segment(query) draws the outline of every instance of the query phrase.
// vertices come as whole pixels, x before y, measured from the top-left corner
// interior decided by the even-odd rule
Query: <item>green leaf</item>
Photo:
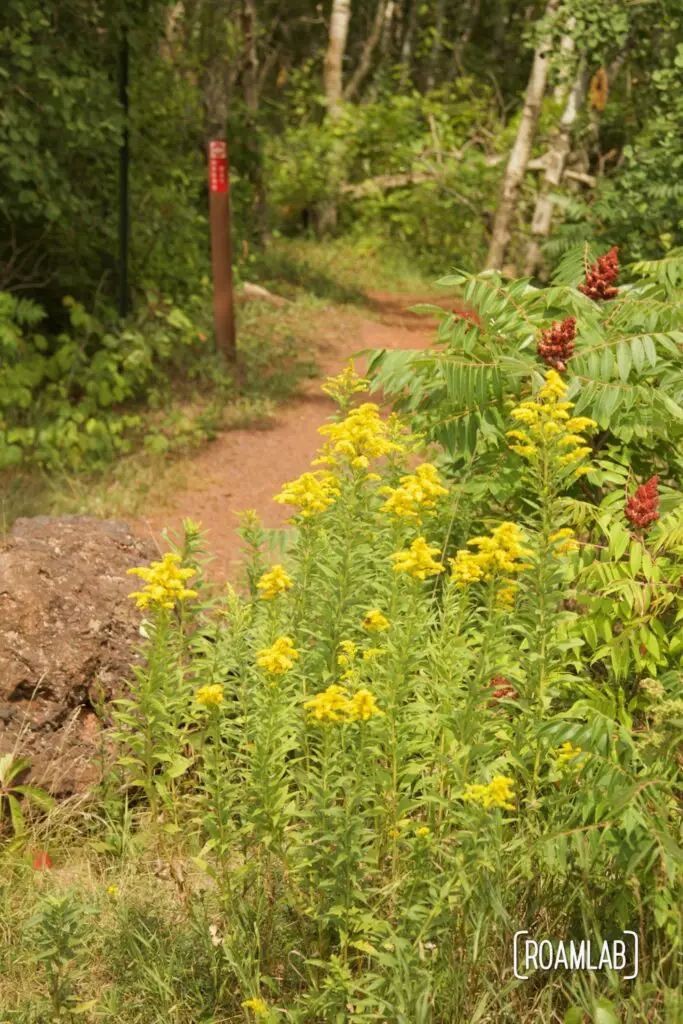
[[[638,541],[633,541],[631,544],[629,559],[629,564],[631,573],[635,577],[638,575],[642,562],[643,549],[641,543]]]
[[[628,378],[631,368],[632,363],[630,347],[627,344],[622,342],[617,346],[617,362],[620,379],[625,382]]]
[[[14,832],[17,835],[23,835],[25,830],[24,819],[19,802],[15,796],[11,794],[7,794],[10,811],[10,815]]]
[[[602,998],[594,1009],[593,1020],[594,1024],[619,1024],[619,1020],[614,1010],[613,1004]]]
[[[634,338],[631,342],[631,354],[633,362],[638,373],[642,372],[645,362],[645,352],[641,338]]]
[[[419,303],[412,306],[408,307],[409,311],[419,314],[424,314],[437,317],[441,320],[448,318],[450,314],[448,310],[446,310],[439,306],[427,303]]]
[[[565,1013],[563,1020],[563,1024],[583,1024],[585,1017],[584,1011],[579,1006],[571,1006]]]
[[[14,787],[14,792],[22,795],[42,809],[47,811],[55,805],[55,800],[50,795],[40,788],[28,785],[19,785]]]
[[[177,778],[184,774],[191,766],[193,762],[192,760],[180,755],[175,755],[169,764],[165,769],[165,774],[168,778],[173,779]]]

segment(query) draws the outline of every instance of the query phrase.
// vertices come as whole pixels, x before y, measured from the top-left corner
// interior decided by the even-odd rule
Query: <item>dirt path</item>
[[[234,578],[241,555],[241,541],[235,532],[239,512],[254,508],[267,528],[282,527],[291,510],[272,501],[283,484],[306,472],[322,440],[317,430],[334,411],[335,405],[320,389],[323,377],[340,372],[351,355],[364,348],[412,349],[424,348],[433,343],[437,321],[408,312],[406,307],[425,301],[453,309],[458,303],[453,297],[396,296],[383,293],[369,293],[368,297],[381,318],[378,322],[350,314],[348,319],[336,320],[327,337],[322,338],[317,355],[321,378],[305,382],[295,397],[278,408],[274,426],[267,430],[251,428],[233,430],[223,433],[186,465],[190,489],[174,495],[172,507],[156,509],[133,524],[136,533],[147,537],[151,535],[162,551],[167,548],[160,532],[166,527],[179,532],[183,518],[189,517],[201,523],[206,534],[208,547],[214,557],[209,575],[216,580]],[[364,358],[356,361],[356,368],[362,373],[367,363]]]

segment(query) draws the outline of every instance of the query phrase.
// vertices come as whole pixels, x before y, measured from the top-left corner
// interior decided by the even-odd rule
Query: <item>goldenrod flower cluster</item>
[[[353,394],[367,391],[370,385],[369,379],[360,377],[356,372],[353,360],[349,360],[344,370],[338,376],[327,378],[320,389],[341,404]]]
[[[372,403],[365,403],[351,411],[341,422],[323,425],[317,432],[329,438],[322,448],[321,455],[312,463],[339,466],[340,460],[347,461],[355,469],[367,469],[370,458],[376,458],[404,450],[403,445],[389,438],[389,427],[380,417],[378,405]]]
[[[325,691],[318,694],[303,705],[309,711],[309,720],[318,723],[332,723],[366,721],[383,713],[377,705],[375,696],[367,689],[360,689],[349,699],[348,689],[337,684],[332,684]]]
[[[580,546],[578,541],[575,536],[572,528],[567,527],[559,530],[550,535],[549,540],[556,544],[555,553],[557,555],[578,551]]]
[[[354,659],[357,653],[357,645],[352,641],[348,640],[340,641],[339,648],[342,653],[338,654],[337,660],[337,664],[341,666],[346,666]]]
[[[581,432],[598,424],[588,417],[571,417],[569,412],[575,404],[564,400],[568,388],[558,373],[552,369],[547,372],[544,383],[535,400],[524,401],[511,412],[511,417],[525,426],[526,430],[511,430],[505,435],[520,443],[508,445],[511,449],[531,461],[537,456],[540,446],[552,445],[559,466],[567,466],[580,461],[592,452]],[[575,468],[574,474],[578,476],[590,471],[589,466]]]
[[[373,661],[374,660],[385,653],[385,650],[381,648],[376,648],[372,647],[365,650],[362,655],[362,659],[367,662]]]
[[[269,1012],[267,1006],[263,1000],[259,998],[254,999],[249,999],[242,1002],[240,1007],[252,1011],[256,1017],[267,1016]]]
[[[293,583],[291,579],[281,565],[276,564],[267,572],[260,579],[257,584],[257,589],[261,591],[261,598],[267,600],[271,600],[292,587]]]
[[[299,656],[293,645],[291,638],[283,636],[276,639],[272,645],[257,652],[257,664],[273,675],[282,675],[291,669]]]
[[[317,513],[323,512],[332,505],[341,492],[338,478],[331,472],[327,471],[306,472],[296,480],[284,485],[280,493],[273,498],[276,503],[293,505],[298,508],[303,518],[308,518]]]
[[[456,557],[450,560],[452,578],[458,587],[463,588],[482,579],[489,580],[497,573],[518,573],[530,568],[530,564],[520,559],[533,555],[531,551],[523,547],[523,535],[519,527],[511,522],[505,522],[492,530],[489,537],[472,537],[467,543],[471,546],[480,549],[475,553],[460,549],[456,554]],[[516,585],[513,580],[505,580],[506,586],[499,591],[498,597],[502,604],[510,604],[514,599]]]
[[[518,588],[517,582],[506,580],[506,586],[498,590],[496,596],[497,601],[500,607],[504,609],[509,609],[513,606]]]
[[[379,609],[373,608],[368,611],[362,621],[363,628],[369,632],[378,632],[386,630],[390,627],[390,622]]]
[[[514,782],[512,778],[504,776],[496,776],[488,785],[474,784],[467,784],[462,799],[465,801],[479,803],[486,809],[494,807],[509,810],[515,810],[514,806],[511,802],[515,795],[514,790]]]
[[[200,705],[207,706],[218,706],[223,702],[224,696],[223,686],[219,684],[208,684],[199,688],[194,696],[196,700]]]
[[[384,487],[379,492],[388,495],[388,499],[380,510],[403,518],[419,519],[421,513],[431,511],[436,507],[438,497],[448,494],[447,489],[441,484],[436,467],[429,463],[417,466],[414,473],[401,477],[399,488]]]
[[[416,830],[416,836],[420,838],[427,838],[431,833],[430,828],[426,826],[422,826]]]
[[[391,557],[395,563],[393,567],[395,572],[404,572],[416,579],[424,580],[428,576],[436,575],[444,571],[444,566],[434,560],[432,556],[440,553],[439,549],[429,546],[424,537],[418,537],[411,545],[410,549],[394,553]]]
[[[185,581],[197,573],[195,569],[180,567],[180,555],[173,553],[167,553],[160,562],[154,561],[147,567],[137,567],[126,570],[128,575],[137,575],[147,583],[142,591],[133,592],[127,596],[136,600],[137,608],[146,609],[151,603],[173,610],[176,602],[197,596],[197,591],[185,588]]]
[[[570,742],[566,742],[561,745],[556,754],[556,764],[558,768],[563,767],[570,762],[578,758],[583,754],[586,756],[582,748],[573,746]]]

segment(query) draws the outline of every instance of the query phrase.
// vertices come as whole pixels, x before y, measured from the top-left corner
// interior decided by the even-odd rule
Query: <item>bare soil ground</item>
[[[305,381],[294,398],[279,407],[271,429],[245,428],[223,433],[185,465],[189,489],[174,494],[172,506],[154,509],[131,525],[140,538],[152,539],[160,551],[167,547],[161,533],[165,527],[180,534],[183,517],[200,522],[206,535],[208,548],[214,558],[208,574],[216,581],[235,578],[241,556],[241,542],[236,532],[239,512],[255,509],[266,528],[282,527],[291,511],[271,500],[284,484],[310,469],[310,464],[322,441],[318,429],[335,410],[334,403],[319,389],[323,378],[340,372],[350,357],[362,349],[424,349],[433,343],[438,320],[409,312],[407,307],[426,301],[449,309],[462,307],[456,298],[370,292],[367,299],[380,318],[374,321],[351,311],[340,317],[336,309],[322,334],[316,355],[320,371],[319,379]],[[363,373],[367,359],[356,359],[356,369]]]

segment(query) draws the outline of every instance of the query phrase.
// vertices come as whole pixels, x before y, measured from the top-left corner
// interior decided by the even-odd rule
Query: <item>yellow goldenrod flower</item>
[[[544,383],[539,391],[539,398],[550,401],[564,398],[567,391],[567,386],[557,371],[551,369],[546,372]]]
[[[339,642],[339,649],[343,652],[337,656],[337,664],[341,666],[346,666],[355,658],[357,651],[357,646],[353,641],[347,640]]]
[[[368,689],[360,689],[354,694],[349,703],[348,708],[344,710],[350,721],[367,721],[374,717],[381,716],[383,713],[377,705],[375,696]]]
[[[348,697],[348,689],[337,684],[332,684],[325,691],[318,694],[303,705],[309,711],[309,720],[321,723],[331,722],[336,723],[344,720],[350,704]]]
[[[145,609],[151,604],[170,609],[174,609],[176,601],[181,601],[197,596],[197,592],[185,587],[185,581],[197,573],[195,569],[179,567],[180,555],[173,553],[166,553],[161,562],[155,561],[147,567],[137,567],[126,570],[128,575],[137,575],[147,583],[142,591],[134,592],[128,595],[131,599],[135,599],[138,608]]]
[[[379,407],[373,403],[365,403],[357,408],[351,410],[342,422],[323,425],[318,429],[319,433],[328,439],[322,450],[321,456],[315,460],[315,464],[337,465],[340,457],[348,460],[353,464],[358,458],[376,458],[405,449],[402,445],[390,439],[387,425],[380,417]]]
[[[421,838],[425,838],[429,836],[431,832],[430,828],[426,826],[421,826],[423,827],[418,828],[416,832],[416,836]]]
[[[350,699],[348,689],[337,684],[332,684],[323,692],[318,694],[303,705],[309,711],[309,721],[319,723],[332,723],[365,721],[384,714],[377,705],[375,696],[367,689],[358,690]]]
[[[362,659],[367,662],[371,661],[385,653],[384,649],[378,648],[369,648],[364,651],[362,655]]]
[[[538,450],[537,446],[533,444],[527,445],[509,445],[510,449],[523,456],[523,457],[530,458],[537,454]]]
[[[494,573],[502,572],[509,573],[521,572],[531,567],[519,558],[532,556],[532,552],[522,546],[524,538],[520,529],[515,523],[505,522],[492,530],[490,536],[472,538],[466,543],[479,549],[476,554],[461,549],[450,562],[452,571],[451,575],[458,587],[462,588],[483,579],[490,580]],[[508,600],[509,596],[505,591],[501,591],[503,601]]]
[[[119,894],[119,889],[117,885],[108,886],[106,891],[109,896],[115,897]]]
[[[388,832],[389,837],[393,839],[397,839],[400,835],[400,831],[399,830],[395,828],[391,828]]]
[[[257,588],[262,591],[261,598],[267,600],[271,600],[292,587],[293,583],[291,579],[281,565],[276,564],[267,572],[260,579],[257,584]]]
[[[554,543],[561,541],[555,548],[555,555],[566,553],[570,553],[580,549],[579,541],[575,538],[573,529],[566,527],[550,535],[549,540]]]
[[[373,608],[367,612],[362,622],[363,628],[370,632],[377,631],[383,631],[390,628],[390,622],[379,609]]]
[[[462,799],[467,802],[473,802],[481,804],[486,809],[494,807],[509,810],[515,810],[514,806],[511,802],[515,795],[514,790],[514,781],[511,777],[497,776],[488,784],[467,784]]]
[[[568,431],[579,433],[590,428],[595,428],[599,425],[596,421],[588,417],[573,417],[566,422],[565,426]]]
[[[507,437],[522,443],[508,445],[511,449],[530,461],[539,453],[539,447],[550,451],[559,467],[567,467],[572,463],[580,461],[591,451],[580,431],[598,425],[588,417],[570,417],[570,411],[575,404],[564,400],[568,388],[556,370],[549,370],[535,400],[526,400],[511,411],[511,417],[527,427],[527,431],[514,430],[507,432]],[[568,448],[575,450],[561,455],[561,450]]]
[[[299,653],[294,649],[292,641],[288,636],[283,636],[276,639],[272,645],[257,652],[257,664],[273,675],[280,675],[285,673],[293,667],[294,663],[299,657]]]
[[[578,746],[574,747],[570,742],[564,742],[557,751],[555,760],[558,768],[563,767],[570,762],[584,755],[584,758],[589,756]]]
[[[241,1003],[242,1008],[250,1010],[258,1017],[267,1016],[269,1012],[267,1006],[263,1000],[259,998],[251,999],[246,1000]]]
[[[508,585],[497,591],[496,598],[501,607],[506,608],[510,608],[514,603],[516,595],[519,586],[513,581],[505,581]]]
[[[587,447],[576,448],[571,452],[559,457],[557,461],[561,465],[567,465],[573,462],[580,460],[593,451],[590,447],[586,446]]]
[[[335,377],[328,377],[320,389],[337,401],[342,402],[354,394],[367,391],[370,385],[370,381],[359,376],[356,372],[353,360],[349,360],[344,370]]]
[[[404,518],[411,518],[418,519],[422,512],[434,510],[438,498],[448,493],[447,489],[441,485],[436,467],[428,462],[417,467],[414,473],[402,477],[398,488],[383,488],[381,492],[390,496],[380,510]]]
[[[484,570],[481,565],[479,556],[465,550],[459,550],[456,554],[455,558],[449,560],[451,568],[451,578],[455,581],[457,586],[461,588],[466,586],[471,583],[475,583],[482,579],[484,575]]]
[[[306,472],[295,481],[285,484],[280,493],[273,498],[276,503],[293,505],[300,510],[301,518],[308,518],[329,508],[340,494],[339,480],[332,472],[326,471]]]
[[[222,684],[209,684],[201,687],[196,691],[195,698],[198,703],[206,707],[219,705],[223,702],[224,696],[224,690]]]
[[[517,430],[506,431],[506,436],[511,437],[515,439],[523,442],[527,444],[531,443],[531,439],[527,433],[523,431]]]
[[[393,569],[397,572],[405,572],[415,579],[425,580],[427,576],[436,575],[444,571],[444,566],[434,561],[432,556],[440,553],[438,548],[430,547],[423,536],[414,541],[409,549],[392,554],[391,558],[395,562]]]
[[[569,433],[563,435],[558,444],[563,447],[574,447],[583,446],[585,442],[585,439],[581,434]]]

